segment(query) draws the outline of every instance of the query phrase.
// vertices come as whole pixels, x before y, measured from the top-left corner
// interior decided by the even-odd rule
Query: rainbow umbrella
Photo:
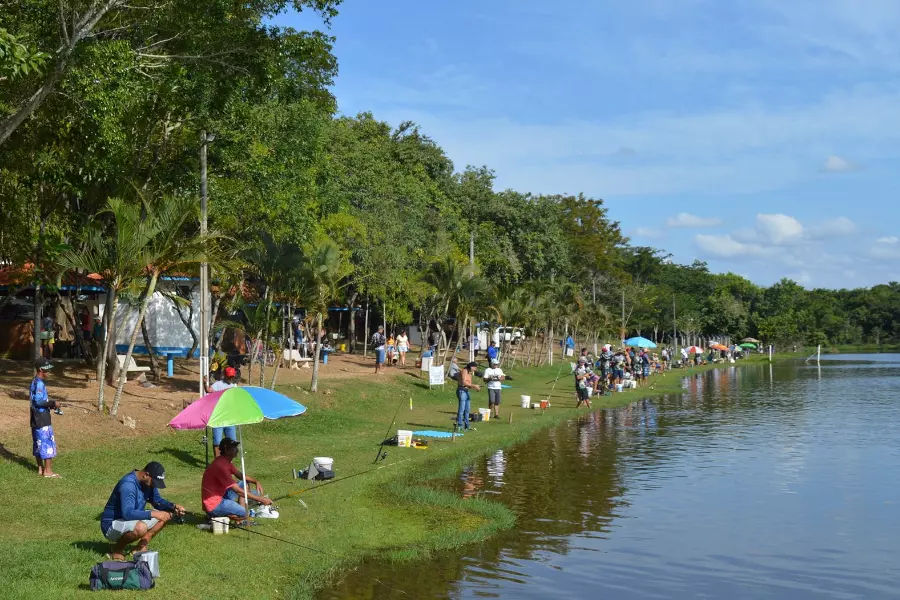
[[[221,391],[210,393],[193,402],[168,423],[173,429],[203,429],[207,427],[216,427],[239,426],[303,414],[307,410],[304,406],[281,394],[261,387],[234,387]],[[241,471],[245,474],[244,447],[242,441],[242,429],[238,428],[241,453]],[[248,487],[244,475],[245,506],[249,506],[247,497]]]
[[[264,388],[251,387],[234,387],[205,395],[191,404],[169,422],[169,426],[175,429],[202,429],[206,427],[221,427],[253,424],[268,420],[301,415],[306,411],[305,407],[284,395]]]

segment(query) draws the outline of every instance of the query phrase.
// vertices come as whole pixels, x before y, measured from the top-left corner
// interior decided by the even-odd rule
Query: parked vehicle
[[[508,343],[517,344],[525,340],[525,334],[523,329],[518,327],[504,327],[497,327],[494,331],[493,340],[498,346],[502,343]]]

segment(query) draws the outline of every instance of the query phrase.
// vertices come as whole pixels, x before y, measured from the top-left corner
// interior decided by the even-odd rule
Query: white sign
[[[442,366],[432,366],[429,370],[429,386],[444,385],[445,381],[445,375],[444,370]]]

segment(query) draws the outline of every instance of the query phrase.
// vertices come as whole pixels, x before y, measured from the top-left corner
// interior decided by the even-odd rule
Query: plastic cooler
[[[411,447],[412,435],[413,435],[411,430],[398,430],[397,435],[398,447]]]

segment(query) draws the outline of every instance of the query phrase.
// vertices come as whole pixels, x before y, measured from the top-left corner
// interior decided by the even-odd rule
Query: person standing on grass
[[[409,339],[405,330],[401,330],[396,339],[397,349],[399,356],[399,361],[400,367],[406,367],[405,357],[409,350]]]
[[[223,371],[223,378],[216,381],[207,389],[208,393],[221,392],[237,386],[235,382],[236,374],[236,369],[230,366],[226,366]],[[221,441],[225,438],[235,439],[237,435],[235,426],[229,426],[225,427],[213,427],[213,437],[214,455],[219,457],[219,449]]]
[[[591,408],[588,389],[588,377],[587,362],[585,358],[579,358],[577,367],[574,373],[575,379],[576,394],[577,398],[576,408],[579,408],[583,403],[589,408]]]
[[[477,365],[474,361],[467,364],[465,368],[460,371],[457,379],[458,385],[456,393],[458,399],[457,428],[463,427],[467,432],[469,428],[470,396],[469,389],[474,389],[479,392],[481,387],[471,382]]]
[[[650,375],[651,365],[651,356],[646,349],[642,349],[640,356],[640,363],[642,378],[642,382],[646,383]]]
[[[375,374],[381,374],[381,370],[385,361],[385,351],[386,339],[384,333],[384,327],[379,325],[376,332],[372,337],[372,344],[375,351],[375,359],[376,363],[375,370]]]
[[[235,520],[244,520],[249,513],[245,504],[244,479],[256,488],[255,494],[247,490],[247,498],[268,506],[273,504],[272,500],[263,496],[264,492],[259,481],[238,471],[232,462],[238,455],[239,442],[229,437],[223,438],[217,448],[217,456],[204,471],[201,484],[201,494],[203,510],[211,517],[228,517]]]
[[[483,378],[487,385],[489,409],[492,411],[492,418],[499,418],[499,407],[501,400],[502,383],[506,378],[501,368],[497,359],[492,359],[489,368],[484,371]]]
[[[45,382],[47,376],[53,364],[45,358],[38,358],[35,363],[35,375],[30,387],[30,422],[33,444],[33,454],[37,463],[39,475],[48,478],[60,478],[59,474],[55,473],[52,468],[53,460],[57,454],[57,449],[50,411],[55,410],[56,414],[62,415],[62,412],[55,401],[49,399]]]
[[[499,361],[499,350],[496,344],[492,339],[487,350],[487,355],[489,362],[489,364],[493,364],[494,360]]]
[[[159,490],[165,488],[165,468],[159,463],[154,461],[147,464],[143,470],[135,470],[121,478],[116,485],[104,508],[101,518],[100,528],[105,538],[114,544],[108,558],[115,560],[124,560],[125,547],[132,542],[138,542],[133,552],[146,551],[152,538],[160,532],[174,515],[182,515],[186,512],[183,506],[173,503],[161,497]],[[155,510],[145,510],[148,502]]]

